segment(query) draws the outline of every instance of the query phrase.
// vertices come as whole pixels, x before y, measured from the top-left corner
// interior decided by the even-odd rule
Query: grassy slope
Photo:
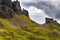
[[[21,14],[22,15],[18,15],[16,14],[15,13],[14,18],[10,19],[6,19],[0,18],[0,40],[60,40],[60,25],[52,23],[48,24],[43,24],[45,25],[41,26],[36,23],[32,21],[27,17],[26,16]]]

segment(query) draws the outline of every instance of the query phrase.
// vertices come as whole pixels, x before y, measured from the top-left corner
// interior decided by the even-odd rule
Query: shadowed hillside
[[[60,24],[56,23],[58,22],[56,21],[55,20],[50,18],[46,18],[46,20],[45,24],[38,24],[33,21],[29,18],[28,11],[24,9],[22,11],[21,9],[20,2],[17,0],[13,2],[10,0],[0,0],[0,40],[60,40]]]

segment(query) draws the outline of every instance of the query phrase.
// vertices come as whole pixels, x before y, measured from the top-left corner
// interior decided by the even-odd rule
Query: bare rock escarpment
[[[18,14],[22,14],[21,13],[27,16],[28,17],[29,17],[28,12],[28,11],[24,9],[25,10],[21,10],[20,2],[17,0],[12,2],[11,0],[0,0],[0,17],[5,18],[9,18],[13,17],[14,13]]]

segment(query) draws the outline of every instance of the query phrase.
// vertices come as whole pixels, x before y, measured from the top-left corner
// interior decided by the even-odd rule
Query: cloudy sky
[[[60,23],[60,0],[18,0],[22,3],[20,3],[22,8],[24,8],[28,10],[29,12],[30,18],[36,22],[41,24],[45,22],[45,18],[47,17],[52,18],[56,20]]]

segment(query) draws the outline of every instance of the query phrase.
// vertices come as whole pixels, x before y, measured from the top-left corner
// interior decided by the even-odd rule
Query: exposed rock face
[[[0,17],[7,18],[9,18],[13,16],[12,12],[13,14],[12,4],[11,0],[0,0],[0,6],[1,4],[0,9]]]
[[[28,11],[24,9],[23,10],[23,14],[25,14],[28,18],[29,16]]]
[[[17,0],[13,2],[10,0],[0,0],[0,17],[7,18],[9,18],[13,17],[14,12],[15,13],[19,14],[22,13],[27,16],[28,16],[28,11],[26,10],[21,10],[20,2]]]
[[[12,3],[13,5],[13,10],[17,13],[21,13],[21,9],[20,2],[17,0]]]
[[[47,24],[48,23],[57,23],[57,21],[52,19],[53,18],[45,18]]]

